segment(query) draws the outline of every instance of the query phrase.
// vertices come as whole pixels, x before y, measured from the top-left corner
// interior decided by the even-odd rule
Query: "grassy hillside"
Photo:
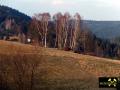
[[[16,54],[17,53],[23,53],[27,55],[32,55],[34,56],[33,60],[36,58],[40,59],[41,60],[40,67],[38,71],[39,73],[40,71],[41,75],[37,77],[41,77],[43,79],[41,80],[35,79],[38,80],[35,85],[37,85],[35,86],[42,89],[40,90],[116,90],[114,89],[99,89],[98,81],[98,77],[102,76],[116,76],[114,77],[120,76],[120,61],[116,60],[101,58],[85,55],[77,54],[72,52],[68,52],[60,50],[49,48],[33,47],[35,46],[21,44],[12,42],[0,41],[0,55],[6,55],[11,56]],[[41,53],[44,57],[42,61],[39,57],[34,57],[36,56],[34,55],[37,51],[37,56],[39,56],[41,55]],[[42,53],[41,52],[42,49]]]

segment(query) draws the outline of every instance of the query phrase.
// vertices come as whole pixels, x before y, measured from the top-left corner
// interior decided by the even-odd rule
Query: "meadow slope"
[[[107,76],[113,77],[111,76],[119,77],[120,75],[120,61],[118,60],[114,60],[110,59],[102,58],[86,55],[78,54],[71,52],[64,51],[51,48],[44,48],[36,46],[37,47],[35,47],[31,45],[27,45],[13,42],[1,41],[0,42],[0,55],[6,54],[13,55],[16,53],[21,53],[28,54],[32,55],[37,52],[37,55],[40,55],[42,49],[42,53],[44,56],[44,61],[43,59],[40,65],[40,72],[41,70],[43,74],[42,77],[43,81],[45,80],[47,81],[47,85],[46,82],[44,85],[41,81],[41,86],[38,85],[38,87],[41,87],[46,88],[46,87],[48,88],[43,90],[47,90],[49,87],[53,87],[50,90],[72,90],[117,90],[115,89],[99,88],[98,81],[98,77],[102,77],[104,76],[109,77]]]

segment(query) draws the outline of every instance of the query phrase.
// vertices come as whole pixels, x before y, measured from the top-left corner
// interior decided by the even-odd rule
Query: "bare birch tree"
[[[73,38],[72,44],[72,48],[76,50],[78,45],[77,46],[79,37],[80,29],[81,25],[80,27],[81,22],[81,18],[79,14],[80,13],[76,13],[74,16],[75,23],[74,27]]]
[[[35,32],[39,34],[38,41],[40,42],[41,40],[42,44],[42,47],[44,44],[44,47],[47,47],[47,40],[48,26],[50,18],[50,14],[48,13],[45,13],[41,14],[35,14],[32,21],[33,23],[31,24],[35,26],[35,30],[38,32]],[[39,39],[40,37],[40,41]],[[32,26],[32,28],[33,28],[33,27]]]
[[[56,26],[56,36],[55,47],[58,47],[60,49],[66,48],[68,43],[67,40],[68,42],[69,25],[70,14],[67,12],[63,15],[60,13],[55,14],[53,18],[54,18]]]
[[[69,29],[70,17],[71,17],[69,13],[67,12],[64,14],[65,18],[65,33],[64,31],[65,35],[64,44],[64,48],[67,48],[65,49],[69,48],[69,36],[70,30]]]
[[[42,25],[44,33],[44,44],[46,48],[47,46],[47,39],[48,27],[49,22],[50,18],[50,14],[48,13],[43,13],[42,16]]]
[[[59,47],[57,48],[62,49],[63,47],[63,35],[64,37],[63,33],[65,28],[65,21],[64,17],[61,13],[57,13],[54,17],[56,25],[56,42],[55,43],[56,47]]]
[[[53,17],[55,24],[56,37],[55,42],[55,47],[58,47],[59,49],[60,43],[60,38],[59,40],[60,34],[59,34],[61,26],[60,25],[60,19],[62,16],[62,14],[60,13],[58,13],[53,16]]]

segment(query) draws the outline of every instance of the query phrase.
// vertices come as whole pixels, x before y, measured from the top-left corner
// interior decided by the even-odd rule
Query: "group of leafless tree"
[[[56,47],[60,49],[66,49],[64,48],[74,49],[76,47],[77,43],[77,38],[78,38],[81,27],[81,18],[79,14],[77,12],[74,16],[73,18],[69,13],[66,12],[63,16],[61,13],[59,13],[55,14],[52,19],[54,22],[55,27],[54,25],[55,34],[56,38],[55,39],[54,47]],[[45,47],[47,47],[47,40],[48,32],[49,32],[51,31],[47,28],[50,28],[48,27],[50,20],[51,22],[51,17],[49,13],[45,13],[41,14],[35,14],[35,16],[34,16],[30,25],[30,29],[31,29],[33,30],[29,32],[33,32],[31,34],[33,35],[33,33],[38,35],[37,36],[37,38],[36,38],[39,43],[41,42],[41,45]],[[36,37],[36,35],[34,36],[32,37]]]
[[[63,14],[59,12],[60,13],[56,13],[52,18],[51,15],[49,13],[35,14],[32,19],[30,25],[29,24],[28,35],[27,35],[32,41],[32,42],[45,47],[51,47],[66,50],[73,50],[74,52],[87,54],[99,56],[104,57],[118,57],[119,55],[119,46],[111,43],[107,40],[103,40],[99,38],[98,38],[91,32],[90,31],[88,27],[87,29],[87,25],[84,24],[84,22],[81,17],[79,13],[77,13],[74,15],[73,16],[71,15],[67,12]]]
[[[48,13],[45,13],[41,14],[35,14],[35,16],[34,16],[30,26],[32,29],[33,30],[34,30],[32,34],[35,34],[34,38],[35,37],[36,37],[35,41],[36,39],[39,43],[40,41],[39,39],[41,39],[41,43],[43,45],[45,46],[43,47],[47,47],[47,37],[48,29],[48,25],[50,18],[50,14]],[[39,38],[38,38],[38,37],[39,37]]]
[[[54,15],[54,18],[53,18],[55,22],[56,37],[55,43],[55,47],[62,49],[74,49],[76,46],[79,32],[80,32],[81,27],[80,23],[81,25],[81,18],[79,14],[77,12],[73,18],[72,18],[69,13],[65,13],[63,16],[61,13],[56,13],[58,14]]]

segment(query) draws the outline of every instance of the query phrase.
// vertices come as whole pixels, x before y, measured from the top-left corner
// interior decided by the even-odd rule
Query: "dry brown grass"
[[[103,76],[113,76],[117,77],[120,76],[120,61],[116,60],[101,58],[91,56],[87,55],[77,54],[72,52],[68,52],[60,50],[48,48],[35,47],[37,48],[38,55],[40,55],[42,53],[38,52],[42,49],[43,53],[42,54],[46,56],[45,57],[43,61],[41,62],[39,71],[40,71],[41,75],[42,73],[41,78],[44,80],[40,82],[37,82],[38,85],[36,86],[39,88],[45,89],[43,90],[48,90],[49,87],[52,87],[52,90],[56,90],[56,89],[60,90],[64,88],[64,90],[111,90],[109,89],[99,89],[98,84],[98,77]],[[36,48],[35,50],[34,46],[22,44],[10,42],[0,41],[0,54],[6,54],[13,55],[17,52],[26,54],[30,55],[34,55],[34,53],[36,52]],[[113,90],[115,89],[110,89]],[[39,86],[40,85],[42,86]]]

